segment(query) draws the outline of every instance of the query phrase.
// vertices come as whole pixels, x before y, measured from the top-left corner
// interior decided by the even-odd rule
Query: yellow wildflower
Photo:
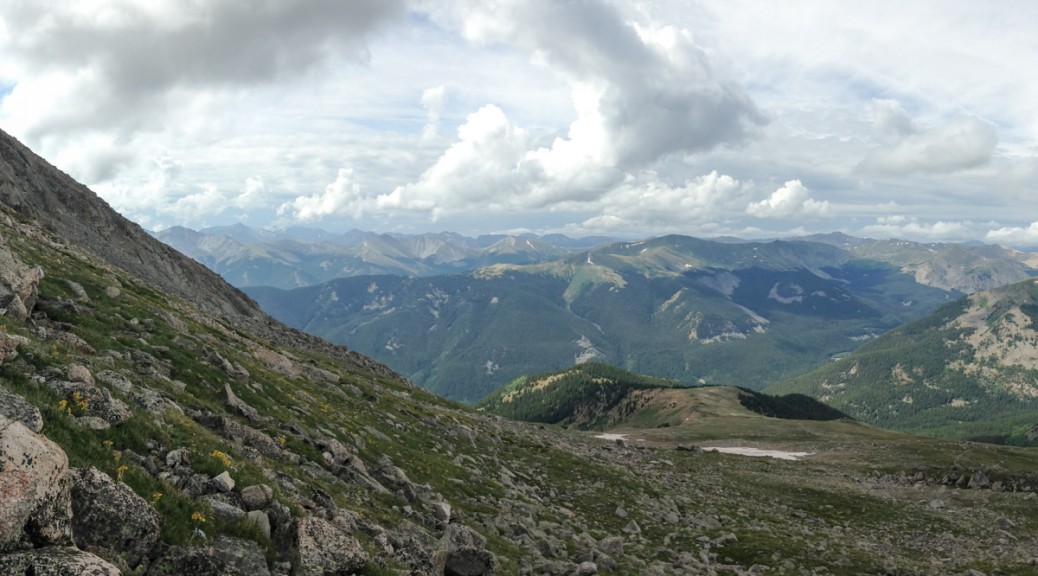
[[[154,492],[150,501],[150,503],[153,507],[162,497],[164,493],[158,492]]]
[[[199,523],[203,523],[207,521],[205,518],[201,513],[196,511],[197,512],[192,513],[191,520]]]
[[[124,472],[128,470],[128,466],[124,465],[121,465],[117,470],[117,481],[121,481]]]

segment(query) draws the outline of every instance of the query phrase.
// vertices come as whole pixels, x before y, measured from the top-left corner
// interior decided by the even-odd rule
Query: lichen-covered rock
[[[170,547],[149,566],[146,576],[270,576],[263,553],[258,544],[252,541],[220,536],[214,539],[212,545],[207,547]]]
[[[120,570],[103,559],[93,554],[71,547],[44,547],[0,556],[0,574],[44,576],[121,576]]]
[[[16,394],[10,393],[0,388],[0,415],[5,416],[12,420],[20,422],[35,433],[41,432],[44,424],[40,411],[36,407],[20,396]]]
[[[11,549],[24,539],[36,546],[51,545],[67,545],[72,543],[70,489],[68,460],[62,449],[50,440],[32,431],[22,423],[0,415],[0,509],[0,552]]]
[[[242,501],[246,510],[251,511],[265,509],[270,503],[273,496],[273,491],[271,487],[265,484],[258,484],[245,487],[241,490]]]
[[[485,550],[486,541],[484,537],[470,528],[459,524],[449,524],[446,529],[436,556],[434,573],[446,576],[489,576],[497,573],[500,567],[495,555],[489,551]]]
[[[5,333],[0,332],[0,366],[6,361],[15,359],[18,355],[17,348],[21,341],[17,338]]]
[[[95,468],[72,470],[72,485],[73,537],[78,547],[95,551],[103,557],[122,556],[130,568],[136,567],[158,541],[161,527],[161,518],[156,510],[124,484],[115,481],[105,473]]]
[[[332,523],[322,518],[311,516],[298,519],[296,547],[298,556],[294,564],[294,574],[301,576],[318,576],[344,574],[350,574],[362,568],[366,562],[366,555],[356,539],[340,530]]]

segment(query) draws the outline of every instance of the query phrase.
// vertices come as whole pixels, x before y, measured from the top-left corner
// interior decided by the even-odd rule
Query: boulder
[[[246,510],[251,511],[265,509],[270,503],[273,496],[273,491],[271,487],[265,484],[258,484],[245,487],[241,491],[242,500]]]
[[[18,354],[17,350],[18,346],[21,342],[16,338],[6,333],[0,332],[0,364],[3,364],[5,361],[17,358]]]
[[[271,537],[271,523],[268,515],[264,512],[260,510],[253,510],[247,513],[247,518],[249,523],[256,527],[263,536],[268,539]]]
[[[36,546],[51,545],[59,546],[72,544],[70,480],[68,460],[61,448],[48,439],[32,431],[22,423],[0,415],[0,503],[0,552],[15,548],[23,538]]]
[[[120,570],[103,559],[93,554],[71,547],[61,547],[53,546],[17,552],[0,556],[0,574],[44,576],[121,576]]]
[[[322,518],[311,516],[298,519],[297,525],[297,557],[294,562],[294,574],[301,576],[323,576],[327,574],[349,574],[360,570],[365,564],[367,560],[365,553],[356,539],[340,530],[332,523]]]
[[[224,398],[226,406],[230,412],[243,416],[247,419],[255,421],[260,419],[258,411],[239,398],[233,391],[229,384],[224,384]]]
[[[235,482],[227,471],[225,471],[211,479],[211,484],[214,489],[219,492],[224,493],[230,492],[235,487]]]
[[[150,565],[146,576],[271,576],[262,551],[257,543],[252,541],[220,536],[215,538],[211,546],[205,547],[170,547]]]
[[[449,524],[440,543],[440,550],[436,553],[434,574],[442,574],[446,576],[487,576],[496,574],[500,567],[495,555],[485,549],[486,540],[483,536],[470,528],[459,524]]]
[[[4,416],[12,420],[20,422],[30,429],[33,433],[38,433],[42,431],[44,423],[40,412],[36,407],[20,396],[0,389],[0,416]]]
[[[135,568],[148,554],[159,538],[161,526],[161,516],[153,507],[124,484],[117,482],[105,473],[95,468],[72,470],[72,527],[75,544],[80,548],[94,551],[103,557],[114,559],[121,556],[130,568]]]

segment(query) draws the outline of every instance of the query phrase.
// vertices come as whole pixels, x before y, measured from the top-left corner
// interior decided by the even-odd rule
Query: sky
[[[878,0],[872,2],[708,0],[439,0],[6,0],[0,4],[0,127],[92,189],[124,215],[154,231],[178,224],[196,229],[236,223],[273,228],[295,226],[411,233],[448,230],[470,235],[511,231],[638,238],[671,233],[759,238],[839,231],[859,236],[934,241],[976,240],[1019,247],[1038,246],[1038,33],[1038,2]]]

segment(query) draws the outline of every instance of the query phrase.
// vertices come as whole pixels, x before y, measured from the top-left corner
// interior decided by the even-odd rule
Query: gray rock
[[[500,567],[495,555],[485,549],[485,538],[470,528],[459,524],[449,524],[440,543],[441,549],[436,553],[434,573],[461,576],[485,576],[496,574]]]
[[[991,482],[984,471],[980,470],[974,473],[973,473],[968,482],[968,488],[975,489],[985,489],[991,487]]]
[[[254,408],[250,406],[242,400],[234,393],[229,384],[224,384],[224,390],[225,404],[230,412],[238,414],[250,420],[256,421],[260,419],[258,411]]]
[[[16,338],[0,331],[0,365],[1,365],[8,360],[12,360],[18,357],[17,347],[21,342]]]
[[[271,576],[263,554],[258,544],[252,541],[219,536],[215,539],[210,547],[171,547],[150,565],[146,576]]]
[[[92,387],[95,386],[95,380],[93,375],[88,368],[80,364],[70,364],[65,368],[66,376],[70,382],[87,384]]]
[[[30,429],[33,433],[38,433],[42,431],[44,423],[40,411],[34,406],[17,394],[9,393],[0,388],[0,415],[4,416],[12,420],[20,422]],[[0,339],[2,339],[2,333],[0,333]]]
[[[211,479],[211,484],[213,488],[219,492],[226,493],[232,491],[235,485],[235,481],[231,477],[228,471],[225,471],[216,476]]]
[[[622,530],[623,532],[628,534],[637,535],[641,533],[640,527],[635,520],[632,519]]]
[[[605,537],[597,543],[597,549],[601,552],[613,558],[621,558],[624,553],[624,542],[622,537],[618,536]]]
[[[267,514],[260,510],[252,510],[247,513],[247,517],[249,522],[256,527],[265,538],[269,539],[271,535],[271,523]]]
[[[106,370],[96,373],[95,379],[125,394],[129,394],[134,387],[131,381],[126,377],[116,372],[110,370]]]
[[[36,546],[72,544],[70,477],[67,457],[60,447],[48,439],[32,431],[22,423],[0,415],[0,503],[0,552],[12,549],[24,537]]]
[[[103,559],[93,554],[71,547],[50,546],[41,548],[0,555],[0,574],[44,576],[121,576],[120,570]]]
[[[166,466],[174,469],[175,470],[179,468],[190,464],[189,455],[189,448],[183,447],[171,451],[166,454],[165,459]]]
[[[367,561],[366,555],[357,540],[352,535],[346,534],[329,521],[315,516],[299,518],[297,523],[296,542],[297,557],[294,562],[294,574],[301,576],[323,576],[327,574],[349,574],[361,569]]]
[[[90,299],[86,291],[82,285],[74,281],[65,279],[65,283],[78,301],[86,303],[90,303]]]
[[[433,504],[433,509],[435,517],[438,521],[447,524],[450,520],[452,512],[452,508],[450,504],[446,502],[441,501]]]
[[[241,490],[241,497],[246,510],[251,511],[260,510],[266,508],[271,502],[273,495],[273,491],[271,487],[265,484],[256,484],[258,485],[247,486]]]
[[[592,576],[598,574],[598,567],[594,562],[586,561],[581,563],[578,567],[576,572],[576,576]]]
[[[246,511],[235,505],[220,498],[222,495],[210,496],[206,498],[213,512],[213,516],[217,519],[231,522],[241,520],[246,517]]]
[[[113,560],[122,557],[130,568],[136,567],[145,557],[158,540],[161,527],[161,517],[153,507],[124,484],[115,481],[105,473],[95,468],[72,470],[72,527],[75,544],[81,548],[95,550],[102,556]]]

